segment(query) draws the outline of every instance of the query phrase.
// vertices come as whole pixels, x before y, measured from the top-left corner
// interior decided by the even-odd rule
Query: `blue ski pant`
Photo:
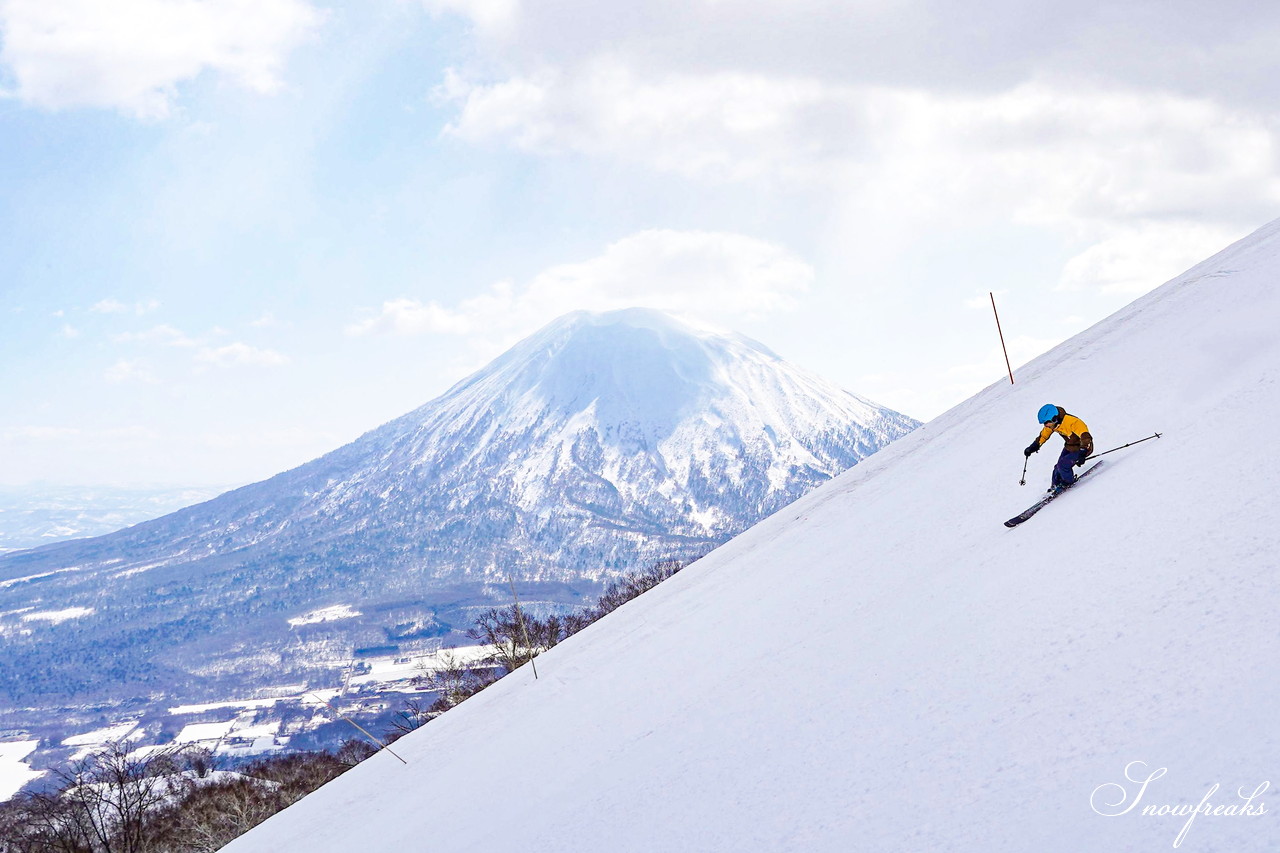
[[[1052,476],[1052,485],[1056,488],[1064,488],[1074,483],[1076,476],[1073,469],[1077,462],[1081,461],[1087,456],[1083,450],[1069,451],[1064,448],[1054,468]]]

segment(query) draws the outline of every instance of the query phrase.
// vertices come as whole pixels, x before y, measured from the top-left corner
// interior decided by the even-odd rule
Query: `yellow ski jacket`
[[[1065,443],[1065,450],[1072,451],[1084,450],[1086,455],[1092,454],[1094,447],[1092,437],[1086,424],[1079,418],[1066,412],[1058,406],[1059,420],[1056,427],[1051,423],[1044,426],[1037,440],[1037,445],[1042,446],[1055,431],[1064,437]]]

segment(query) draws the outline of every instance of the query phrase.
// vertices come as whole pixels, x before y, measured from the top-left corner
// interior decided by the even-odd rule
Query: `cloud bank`
[[[270,95],[282,87],[281,73],[287,55],[318,28],[323,15],[304,0],[56,0],[0,0],[0,62],[13,82],[8,93],[26,104],[48,110],[88,107],[115,109],[142,119],[162,119],[170,114],[179,84],[211,72],[252,91]]]
[[[1181,2],[1092,3],[1004,2],[962,7],[939,0],[906,0],[853,4],[829,0],[798,0],[784,5],[760,0],[639,0],[620,13],[583,0],[504,3],[501,16],[480,0],[429,3],[434,12],[468,15],[475,25],[477,57],[445,75],[434,97],[455,109],[444,135],[474,144],[500,146],[542,157],[583,156],[714,185],[733,184],[818,197],[834,232],[868,236],[866,249],[889,253],[904,236],[942,230],[957,219],[997,221],[1046,229],[1078,248],[1058,281],[1063,289],[1132,292],[1149,287],[1274,216],[1280,201],[1280,116],[1273,97],[1280,56],[1265,46],[1280,41],[1280,6],[1235,1],[1213,7]]]
[[[524,334],[562,314],[579,309],[599,311],[638,306],[703,317],[755,317],[790,309],[811,284],[815,272],[808,264],[781,246],[742,235],[716,232],[649,230],[622,239],[608,246],[600,256],[584,261],[553,266],[522,285],[501,281],[479,295],[449,307],[409,297],[386,301],[377,314],[350,325],[347,332],[356,335],[376,333],[406,334],[431,333],[463,335],[477,334],[510,336]]]

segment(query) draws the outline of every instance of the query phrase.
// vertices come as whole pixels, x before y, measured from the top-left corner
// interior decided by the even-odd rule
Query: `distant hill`
[[[29,549],[70,539],[100,536],[213,498],[226,489],[198,488],[165,488],[161,489],[57,486],[37,485],[28,487],[0,486],[0,553]]]

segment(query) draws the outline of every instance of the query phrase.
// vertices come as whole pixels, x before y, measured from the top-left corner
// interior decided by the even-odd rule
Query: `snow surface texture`
[[[1274,223],[1057,348],[954,409],[745,533],[672,579],[539,658],[537,682],[526,667],[395,745],[409,765],[378,755],[226,847],[227,853],[406,849],[584,851],[1156,851],[1170,849],[1186,818],[1142,816],[1144,805],[1197,805],[1216,782],[1211,805],[1243,804],[1236,792],[1280,779],[1276,710],[1280,705],[1280,592],[1277,588],[1280,458],[1267,443],[1280,414],[1280,223]],[[1030,488],[1018,488],[1023,448],[1036,435],[1035,411],[1050,400],[1087,420],[1101,450],[1161,430],[1165,437],[1107,457],[1108,466],[1017,530],[1002,525],[1046,487],[1060,440],[1032,459]],[[1280,827],[1271,789],[1264,816],[1198,816],[1179,849],[1231,853],[1274,850]],[[1150,784],[1136,810],[1117,816],[1101,816],[1121,782],[1132,802],[1139,786],[1125,781],[1125,766],[1138,760],[1168,773]]]

